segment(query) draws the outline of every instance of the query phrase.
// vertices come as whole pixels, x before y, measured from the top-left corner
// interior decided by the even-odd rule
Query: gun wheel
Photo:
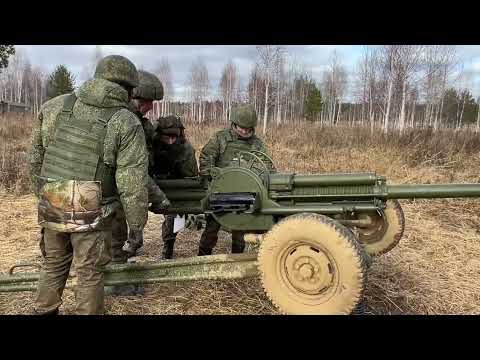
[[[323,215],[305,213],[290,216],[275,225],[265,236],[260,246],[258,257],[258,261],[262,285],[268,297],[279,309],[283,314],[350,314],[361,299],[366,279],[366,263],[365,252],[358,242],[354,234],[341,224]]]
[[[359,241],[364,247],[367,253],[372,256],[379,256],[393,249],[399,242],[403,235],[405,224],[405,220],[403,211],[399,202],[395,200],[390,200],[386,202],[386,207],[381,213],[367,214],[359,214],[358,219],[364,219],[369,218],[371,225],[360,227],[357,228],[359,235]]]

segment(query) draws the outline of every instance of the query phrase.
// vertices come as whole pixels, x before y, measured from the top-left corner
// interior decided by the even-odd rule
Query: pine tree
[[[70,93],[74,90],[74,84],[75,78],[64,65],[59,65],[49,76],[47,84],[47,95],[48,99],[58,96],[63,94]]]
[[[308,94],[305,100],[305,115],[306,119],[310,121],[314,121],[321,110],[322,106],[322,98],[321,93],[314,82],[310,82],[307,88]]]

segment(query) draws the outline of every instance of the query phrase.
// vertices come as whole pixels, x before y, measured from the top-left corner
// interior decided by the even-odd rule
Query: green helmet
[[[127,85],[133,87],[137,87],[139,84],[139,79],[137,70],[134,64],[128,59],[122,56],[118,55],[111,55],[103,58],[99,61],[96,67],[94,78],[99,78],[114,82],[123,85]]]
[[[256,113],[254,109],[251,105],[246,104],[244,105],[240,105],[236,107],[232,110],[231,117],[231,122],[239,126],[246,128],[255,128],[257,124],[257,117]]]
[[[163,86],[161,82],[156,75],[149,72],[142,70],[138,70],[139,83],[138,87],[133,89],[132,98],[139,98],[147,100],[162,100],[164,93]]]

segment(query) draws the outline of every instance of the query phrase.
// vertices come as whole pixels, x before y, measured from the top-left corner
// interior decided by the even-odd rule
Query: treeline
[[[184,83],[186,90],[184,94],[175,94],[173,74],[168,57],[160,58],[155,67],[148,70],[157,74],[164,85],[165,96],[163,101],[155,102],[151,117],[174,113],[181,114],[189,123],[227,123],[233,106],[241,102],[248,102],[255,107],[264,133],[270,127],[301,121],[309,121],[325,125],[342,125],[378,127],[387,132],[391,129],[402,130],[415,127],[448,128],[461,128],[469,125],[480,130],[479,100],[472,97],[472,84],[473,74],[464,70],[455,46],[429,46],[405,45],[365,46],[355,68],[347,69],[340,54],[333,51],[323,69],[320,77],[314,78],[310,70],[280,46],[264,45],[256,47],[256,55],[249,74],[241,76],[234,61],[229,59],[221,70],[220,82],[213,83],[204,59],[194,57]],[[75,78],[65,65],[59,65],[50,75],[38,66],[32,66],[24,53],[17,51],[10,59],[8,66],[0,74],[0,100],[19,102],[31,105],[32,111],[36,113],[43,102],[57,94],[70,91],[74,86]],[[80,82],[92,77],[96,62],[103,56],[101,47],[97,46],[81,74]]]
[[[264,131],[269,127],[305,120],[327,125],[338,124],[382,128],[385,133],[394,128],[402,131],[406,128],[452,128],[473,127],[478,131],[480,127],[479,101],[473,98],[471,89],[473,74],[463,70],[463,65],[455,46],[422,46],[412,45],[366,46],[355,68],[348,71],[340,55],[335,50],[331,55],[320,79],[314,79],[305,66],[292,60],[283,46],[257,46],[257,59],[253,65],[245,85],[241,85],[240,76],[234,63],[230,61],[224,66],[217,92],[209,81],[208,71],[203,60],[199,58],[192,63],[186,84],[189,101],[177,102],[167,101],[169,110],[173,109],[192,123],[214,122],[219,123],[228,121],[232,105],[239,102],[249,102],[255,107]],[[165,113],[165,104],[163,110],[157,109],[155,116]]]
[[[0,101],[6,101],[20,103],[24,103],[31,106],[33,113],[37,113],[41,105],[47,99],[47,74],[41,67],[32,65],[23,52],[16,50],[13,55],[9,57],[5,56],[5,68],[0,70]]]
[[[356,69],[352,91],[357,104],[361,104],[362,108],[360,118],[373,126],[377,124],[382,127],[385,133],[392,128],[403,130],[410,127],[431,127],[435,129],[442,127],[452,127],[459,128],[466,124],[470,124],[476,121],[477,131],[480,125],[478,114],[478,101],[473,100],[470,88],[473,74],[463,70],[462,62],[459,58],[455,46],[446,46],[392,45],[377,47],[365,47]]]
[[[70,92],[74,90],[75,77],[68,69],[65,65],[58,65],[52,73],[48,74],[42,69],[36,66],[32,66],[30,62],[23,52],[19,51],[15,51],[13,56],[7,60],[5,69],[0,72],[0,100],[25,104],[31,106],[32,112],[37,113],[43,103],[47,100],[56,96]]]

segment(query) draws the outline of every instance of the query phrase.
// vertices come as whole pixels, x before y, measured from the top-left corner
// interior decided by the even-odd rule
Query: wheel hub
[[[285,259],[285,269],[286,277],[290,284],[298,291],[311,295],[318,294],[332,286],[334,274],[333,265],[327,255],[321,250],[315,247],[308,245],[299,245],[289,251]]]
[[[373,214],[359,214],[358,218],[361,220],[369,220],[370,224],[367,226],[357,227],[359,233],[361,242],[369,244],[374,243],[382,239],[387,230],[388,227],[384,216],[383,218],[380,214],[377,213]]]

